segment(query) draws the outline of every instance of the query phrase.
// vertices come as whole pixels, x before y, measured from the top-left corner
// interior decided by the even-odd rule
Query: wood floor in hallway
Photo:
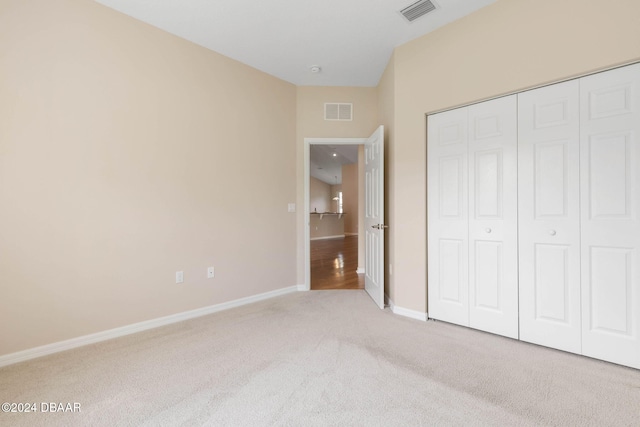
[[[311,290],[344,289],[364,289],[364,274],[357,275],[356,271],[358,266],[358,236],[346,236],[342,238],[319,240],[312,240],[310,243],[311,257]]]

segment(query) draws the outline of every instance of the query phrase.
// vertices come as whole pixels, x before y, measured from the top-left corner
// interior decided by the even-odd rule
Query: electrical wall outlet
[[[214,278],[215,276],[215,272],[214,267],[208,267],[207,272],[207,278]]]
[[[184,282],[184,272],[182,271],[177,271],[176,274],[175,279],[176,277],[176,284],[180,284]]]

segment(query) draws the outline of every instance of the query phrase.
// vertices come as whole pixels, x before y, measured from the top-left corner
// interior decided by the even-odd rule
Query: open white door
[[[384,127],[380,126],[367,140],[365,144],[365,289],[380,308],[384,309],[384,229],[388,227],[384,225]]]

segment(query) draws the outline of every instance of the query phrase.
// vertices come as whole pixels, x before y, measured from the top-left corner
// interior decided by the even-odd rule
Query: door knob
[[[554,236],[556,235],[556,231],[554,230],[549,230],[549,235]]]
[[[491,233],[492,231],[492,229],[491,228],[487,228],[485,229],[486,233]]]

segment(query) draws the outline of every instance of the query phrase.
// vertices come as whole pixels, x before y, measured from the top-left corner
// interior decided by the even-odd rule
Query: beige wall
[[[296,201],[296,87],[87,0],[3,0],[0,6],[0,320],[0,355],[285,287],[296,285],[296,217],[287,212],[287,203]],[[185,284],[175,285],[176,270],[184,270]],[[206,280],[206,267],[216,266],[216,279]]]
[[[606,2],[587,0],[542,1],[538,0],[502,0],[437,31],[396,48],[388,73],[394,73],[394,95],[389,94],[390,83],[383,79],[379,88],[380,99],[394,99],[394,111],[383,113],[383,122],[393,123],[391,161],[392,175],[389,191],[392,242],[391,259],[393,266],[392,290],[394,302],[401,307],[424,312],[426,308],[426,114],[432,112],[562,79],[640,59],[640,2],[636,0],[617,0]]]
[[[344,236],[344,218],[342,217],[328,215],[321,218],[315,212],[319,213],[328,212],[336,212],[336,202],[331,199],[335,195],[337,191],[341,191],[341,185],[330,185],[314,177],[310,177],[309,191],[310,209],[310,238],[314,239],[327,237]]]
[[[323,215],[321,219],[319,214],[310,214],[310,240],[332,237],[344,237],[344,217],[338,217],[338,215]]]
[[[310,212],[324,212],[331,211],[331,186],[328,184],[320,180],[310,176],[309,191],[309,206]]]
[[[304,138],[364,138],[370,136],[378,125],[377,102],[377,88],[355,87],[302,87],[297,87],[297,125],[296,134],[297,202],[298,206],[304,206]],[[304,228],[306,223],[303,210],[301,208],[297,214],[297,284],[304,284],[305,263],[304,246]],[[324,121],[324,104],[327,102],[353,103],[353,121]]]
[[[346,234],[358,234],[358,167],[357,163],[345,165],[342,166],[342,180],[343,202],[343,209],[347,214],[344,218],[344,229]]]

